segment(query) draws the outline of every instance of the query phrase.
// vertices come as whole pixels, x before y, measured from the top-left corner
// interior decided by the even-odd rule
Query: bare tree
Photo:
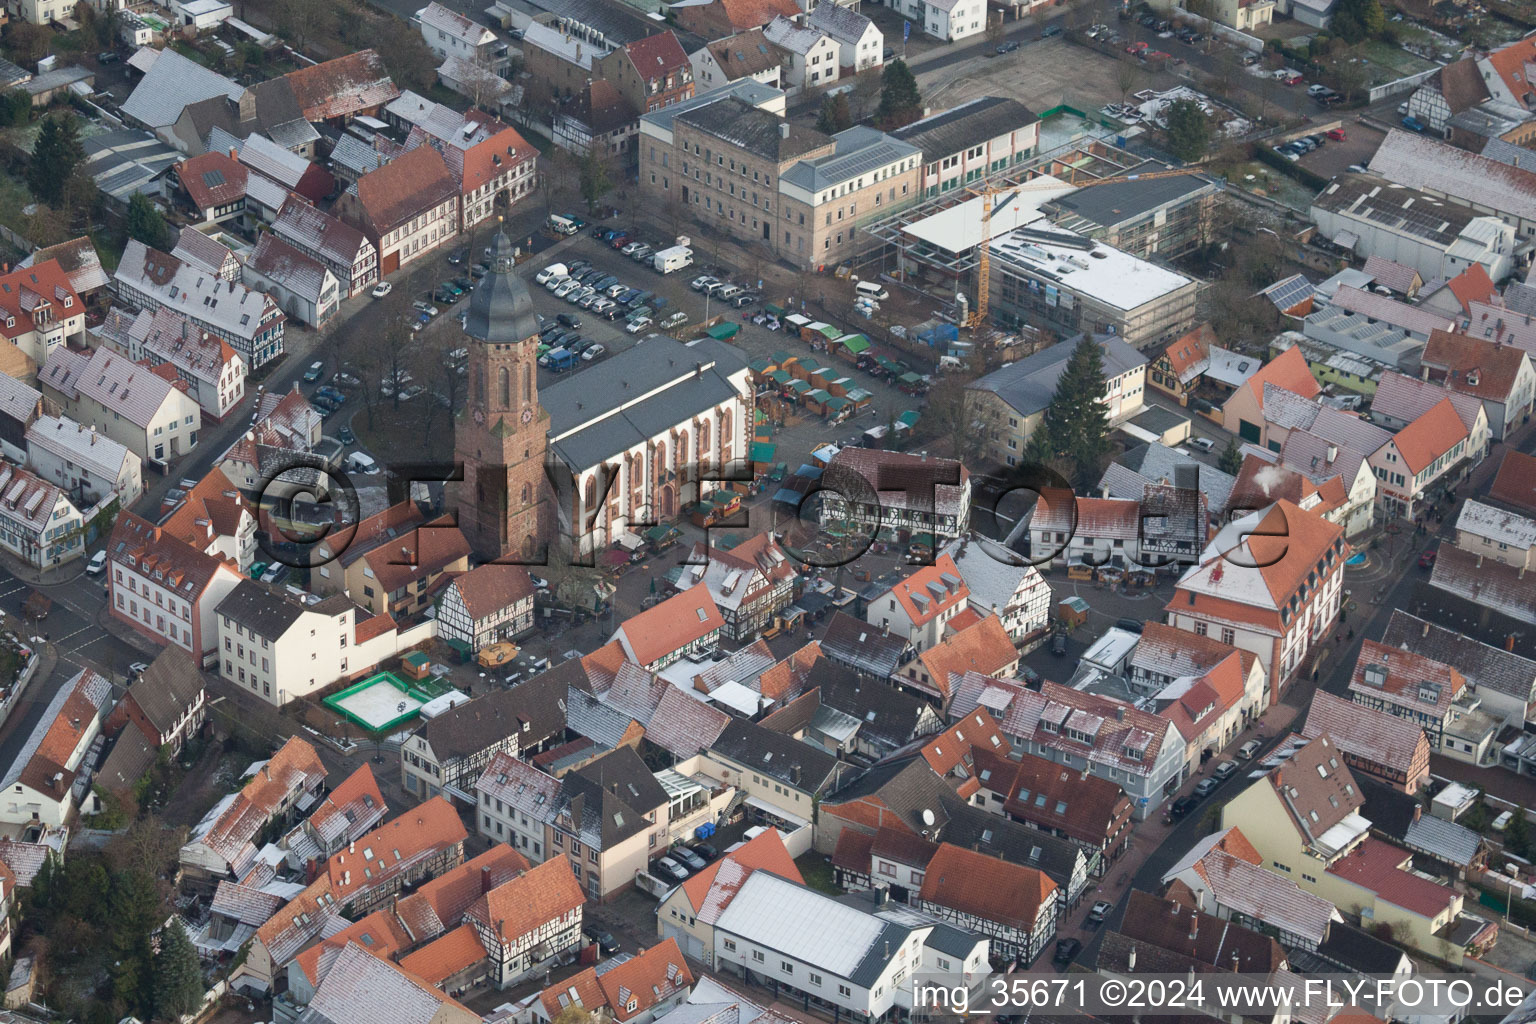
[[[985,35],[988,44],[995,47],[1003,42],[1005,36],[1004,29],[1004,14],[1001,10],[994,12],[988,11]]]
[[[1121,102],[1125,103],[1130,93],[1135,90],[1142,78],[1141,68],[1134,61],[1121,59],[1117,65],[1115,75],[1116,84],[1121,96]]]
[[[313,37],[327,34],[335,25],[336,9],[328,0],[276,0],[275,13],[279,30],[293,41],[298,50],[302,50]]]
[[[460,59],[454,67],[454,73],[461,93],[467,97],[474,108],[499,108],[501,99],[510,91],[510,84],[499,75],[487,59],[478,56],[472,59]]]

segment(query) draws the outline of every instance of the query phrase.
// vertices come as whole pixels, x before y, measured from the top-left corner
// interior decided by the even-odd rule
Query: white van
[[[345,464],[348,469],[361,474],[373,474],[379,472],[379,465],[373,458],[365,453],[355,452],[348,456]]]
[[[861,281],[856,286],[856,297],[866,298],[882,301],[889,299],[889,291],[877,282],[871,281]]]
[[[553,278],[568,276],[568,267],[563,263],[555,263],[545,268],[536,275],[535,280],[537,284],[543,285]]]

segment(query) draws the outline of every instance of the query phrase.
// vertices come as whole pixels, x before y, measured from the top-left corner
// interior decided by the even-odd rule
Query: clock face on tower
[[[522,413],[522,422],[526,424],[530,423],[534,417],[534,410],[530,407],[525,407]]]
[[[483,408],[477,406],[473,412],[473,418],[477,424],[483,424],[485,415]]]

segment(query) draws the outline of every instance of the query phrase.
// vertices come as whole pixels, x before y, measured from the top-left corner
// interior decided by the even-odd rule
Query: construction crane
[[[1077,182],[1076,170],[1072,171],[1072,180],[1065,182],[1052,177],[1048,180],[1035,179],[1016,185],[992,187],[976,187],[968,190],[983,197],[982,226],[982,237],[978,247],[977,284],[977,297],[975,305],[965,317],[961,326],[968,329],[975,329],[983,323],[988,313],[989,297],[991,221],[995,208],[1006,207],[1020,192],[1058,188],[1064,184],[1077,189],[1089,188],[1102,185],[1177,176],[1188,176],[1198,172],[1188,167],[1119,175]]]

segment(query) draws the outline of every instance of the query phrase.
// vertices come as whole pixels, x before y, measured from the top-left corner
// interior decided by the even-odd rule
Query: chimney
[[[491,878],[490,871],[488,867],[483,866],[481,870],[481,893],[489,892],[491,888]]]
[[[1421,638],[1427,638],[1431,627],[1431,623],[1425,622],[1421,629]]]
[[[788,122],[784,121],[779,126],[779,134],[781,139],[788,139],[790,134],[790,126]]]
[[[1133,946],[1129,951],[1127,957],[1127,967],[1128,971],[1134,971],[1136,965],[1137,955],[1136,948]]]
[[[237,159],[237,152],[236,148],[232,147],[229,150],[229,155],[232,160]]]
[[[1192,944],[1196,943],[1198,935],[1198,925],[1199,913],[1192,913],[1191,918],[1189,935],[1189,939]]]

